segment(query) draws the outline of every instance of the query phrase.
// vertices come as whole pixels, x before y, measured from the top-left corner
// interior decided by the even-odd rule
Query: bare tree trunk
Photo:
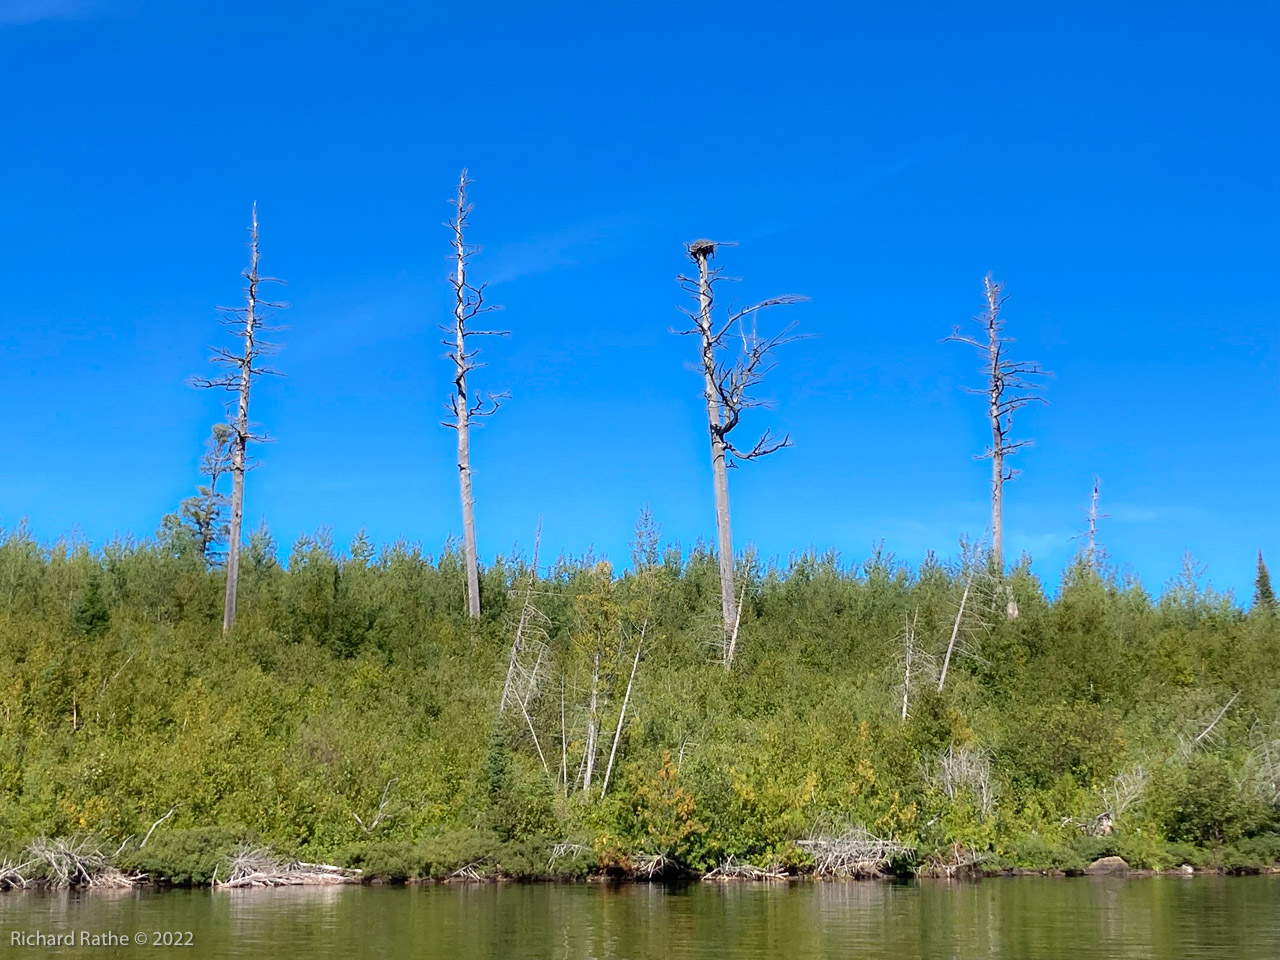
[[[251,261],[248,273],[244,327],[243,362],[241,367],[237,411],[233,426],[231,471],[233,479],[224,604],[223,633],[229,633],[234,623],[237,603],[239,546],[242,538],[244,492],[249,426],[248,416],[250,397],[252,365],[255,349],[259,253],[258,223],[255,202],[252,213],[251,240]]]
[[[725,647],[728,651],[729,635],[737,623],[737,612],[735,600],[734,566],[725,442],[723,434],[723,414],[716,374],[715,340],[712,324],[713,294],[707,259],[714,254],[714,246],[709,244],[691,246],[690,252],[698,267],[698,294],[699,306],[698,323],[702,336],[701,353],[711,448],[718,542],[718,553],[722,606],[722,625],[725,636]],[[732,661],[726,658],[726,665]]]
[[[561,710],[561,731],[562,759],[560,771],[564,792],[567,795],[569,787],[567,780],[567,732],[565,712],[565,679],[562,673]]]
[[[912,619],[908,620],[904,619],[904,643],[905,647],[904,658],[904,678],[901,718],[904,722],[908,718],[909,696],[912,664],[915,652],[914,646],[915,642],[915,627],[918,620],[918,607]]]
[[[468,613],[471,618],[480,618],[480,605],[470,446],[470,431],[472,418],[492,415],[498,407],[501,396],[489,395],[487,407],[478,397],[474,403],[469,398],[467,378],[469,373],[482,365],[474,362],[475,350],[468,350],[466,339],[471,336],[507,336],[507,331],[472,330],[467,324],[478,315],[496,309],[484,303],[484,285],[476,286],[467,280],[467,265],[476,248],[466,243],[465,232],[472,207],[468,202],[466,190],[470,182],[465,169],[461,172],[453,204],[456,215],[447,223],[453,233],[454,276],[450,279],[455,293],[452,326],[447,328],[452,338],[443,342],[451,349],[449,356],[454,365],[454,392],[447,407],[453,419],[444,425],[457,431],[457,456],[463,523],[463,543]]]
[[[457,198],[458,216],[454,224],[455,276],[454,332],[455,336],[455,392],[453,400],[457,438],[457,455],[464,534],[464,561],[466,572],[468,610],[470,618],[479,618],[480,610],[473,497],[470,461],[470,407],[467,389],[466,338],[467,303],[466,256],[467,251],[464,237],[466,197],[466,176],[464,171],[460,179]]]
[[[742,608],[745,598],[746,589],[745,584],[738,599],[735,611],[735,618],[733,628],[729,637],[724,657],[724,666],[727,671],[731,667],[736,650],[737,643],[741,622]]]
[[[274,351],[275,346],[261,339],[261,331],[273,329],[264,323],[263,308],[279,308],[285,305],[259,299],[260,284],[280,281],[260,275],[259,225],[255,203],[252,209],[250,263],[244,274],[248,282],[245,292],[245,307],[224,309],[223,323],[231,328],[243,340],[240,352],[215,347],[211,361],[231,368],[227,374],[214,378],[192,378],[191,385],[203,388],[220,388],[237,394],[236,410],[230,417],[230,468],[233,478],[229,527],[223,625],[224,634],[231,632],[236,617],[240,547],[243,525],[243,509],[248,442],[265,439],[252,433],[249,412],[251,388],[254,378],[262,374],[276,374],[274,370],[257,365],[263,355]]]
[[[588,726],[586,746],[584,751],[585,769],[583,789],[584,794],[590,793],[595,758],[598,721],[598,687],[600,655],[596,653],[593,660],[593,664],[588,719]]]
[[[1003,576],[1003,485],[1019,472],[1005,468],[1006,458],[1031,441],[1011,441],[1012,413],[1032,402],[1046,402],[1034,392],[1041,388],[1036,378],[1047,376],[1038,363],[1010,360],[1006,354],[1006,346],[1013,340],[1003,335],[1004,322],[1000,314],[1005,298],[1002,285],[988,275],[984,279],[984,294],[987,304],[983,313],[975,318],[983,328],[983,339],[963,335],[958,326],[946,340],[965,343],[976,348],[983,360],[983,371],[988,381],[985,388],[968,392],[986,395],[992,444],[983,456],[992,458],[992,542],[988,563],[995,574]]]
[[[714,287],[720,272],[708,266],[719,244],[708,240],[698,240],[686,246],[688,255],[698,268],[697,278],[680,276],[679,281],[698,301],[697,311],[684,311],[693,320],[694,328],[676,332],[698,336],[711,447],[717,528],[718,561],[721,585],[721,645],[726,667],[731,665],[738,623],[727,470],[730,456],[738,460],[754,460],[790,445],[789,435],[777,440],[767,431],[751,449],[738,448],[729,438],[744,410],[764,404],[749,393],[771,367],[774,348],[790,340],[790,326],[777,336],[768,339],[757,336],[754,325],[756,314],[771,306],[794,304],[806,298],[795,296],[775,297],[731,313],[718,327],[713,320]],[[741,355],[733,362],[720,362],[717,353],[726,347],[726,339],[735,329],[741,341]]]
[[[643,646],[648,623],[647,619],[642,625],[641,632],[619,716],[602,786],[601,800],[606,794],[609,783],[629,699]]]
[[[531,627],[533,621],[546,621],[545,616],[532,603],[533,589],[536,583],[541,531],[541,519],[540,517],[535,538],[532,565],[519,620],[509,657],[508,669],[500,701],[498,716],[501,717],[512,694],[517,677],[525,638]],[[545,637],[545,631],[538,628],[535,623],[534,628]]]
[[[239,549],[243,518],[244,477],[245,472],[244,463],[245,452],[243,443],[237,441],[233,455],[233,484],[226,565],[226,577],[223,622],[222,628],[224,635],[230,632],[233,626],[236,614],[239,564]]]
[[[468,611],[470,617],[477,619],[480,615],[477,550],[474,517],[474,502],[471,477],[470,454],[469,419],[463,411],[459,416],[457,452],[464,533],[464,560],[466,572]]]
[[[973,575],[971,572],[966,582],[948,646],[946,652],[936,692],[942,692],[955,645],[958,637],[966,603],[972,584]]]
[[[1100,479],[1095,475],[1091,494],[1090,505],[1088,514],[1087,553],[1087,561],[1091,568],[1096,566],[1097,536],[1097,527],[1099,519],[1105,519],[1109,515],[1099,514],[1098,509],[1100,494]]]
[[[992,545],[989,559],[991,568],[998,574],[1002,574],[1004,569],[1002,544],[1003,524],[1002,510],[1003,506],[1004,454],[998,445],[998,427],[993,425],[993,435],[997,442],[992,458]],[[997,418],[993,423],[999,423]]]

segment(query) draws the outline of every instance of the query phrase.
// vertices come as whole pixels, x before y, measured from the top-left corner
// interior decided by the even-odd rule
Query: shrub
[[[244,829],[217,827],[199,827],[157,831],[143,848],[125,849],[116,859],[116,866],[127,872],[144,872],[152,881],[180,886],[204,885],[211,882],[217,870],[239,845],[253,838]]]

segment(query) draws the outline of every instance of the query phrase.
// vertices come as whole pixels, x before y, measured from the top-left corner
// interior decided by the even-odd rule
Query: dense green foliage
[[[936,682],[968,568],[929,560],[914,572],[879,554],[853,569],[810,552],[781,567],[741,562],[746,594],[738,656],[729,672],[716,659],[718,583],[713,555],[658,548],[653,530],[641,533],[632,567],[621,575],[592,559],[559,561],[535,585],[518,557],[483,571],[483,621],[466,620],[462,564],[451,548],[435,559],[401,543],[376,553],[363,536],[342,556],[323,535],[299,540],[285,565],[263,529],[244,551],[239,620],[229,638],[220,633],[222,574],[205,563],[204,545],[171,523],[155,542],[41,547],[19,528],[0,543],[0,834],[9,848],[38,836],[140,837],[173,806],[178,809],[128,862],[179,882],[206,882],[220,857],[246,836],[305,859],[336,859],[386,876],[443,875],[467,863],[521,877],[626,868],[638,855],[659,853],[692,869],[728,858],[803,867],[807,857],[795,840],[855,824],[915,845],[917,862],[958,850],[982,852],[992,864],[1076,868],[1102,852],[1119,852],[1141,867],[1274,861],[1280,786],[1280,619],[1268,603],[1245,610],[1185,575],[1155,600],[1139,585],[1080,563],[1068,570],[1052,599],[1023,563],[1007,576],[1020,614],[1010,621],[995,589],[971,604],[942,692]],[[527,594],[548,620],[524,710],[497,711],[516,624]],[[592,667],[598,671],[600,735],[591,795],[578,787]],[[907,718],[903,719],[904,623],[915,623],[915,655]],[[617,719],[640,638],[643,653],[623,724]],[[1080,827],[1111,809],[1114,833],[1090,838]],[[946,756],[965,759],[969,773],[946,780]],[[616,729],[621,731],[607,795],[600,796]]]

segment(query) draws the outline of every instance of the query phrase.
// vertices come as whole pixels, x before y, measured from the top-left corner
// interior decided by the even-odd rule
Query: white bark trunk
[[[629,699],[644,642],[648,622],[642,625],[641,635],[637,646],[632,668],[628,682],[616,727],[601,793],[601,800],[606,794],[609,783]]]
[[[970,573],[963,592],[961,601],[945,656],[944,661],[937,688],[937,692],[942,692],[961,624],[965,607],[972,583],[972,573]]]
[[[725,442],[719,431],[723,423],[723,413],[716,382],[715,358],[711,312],[712,295],[708,264],[708,251],[703,250],[696,257],[699,273],[699,314],[698,323],[702,333],[702,361],[711,447],[718,541],[718,557],[721,586],[723,645],[727,667],[732,660],[731,637],[738,620],[735,596],[734,566]]]
[[[251,258],[246,299],[243,358],[240,364],[238,402],[232,442],[232,462],[233,486],[231,502],[224,602],[223,633],[228,634],[232,629],[236,618],[239,564],[239,549],[242,537],[244,493],[249,427],[249,404],[254,361],[256,354],[257,297],[259,253],[259,230],[255,204],[252,215],[251,238]]]
[[[457,452],[464,537],[464,557],[468,610],[470,618],[479,618],[480,611],[477,552],[474,519],[474,502],[471,473],[469,439],[470,418],[466,376],[466,249],[460,216],[454,237],[456,268],[455,299],[455,360],[456,366],[454,408],[457,437]],[[460,192],[465,182],[460,182]]]
[[[993,437],[992,454],[992,545],[990,557],[990,566],[999,574],[1003,575],[1002,532],[1002,502],[1004,475],[1004,438],[999,417],[999,409],[1000,397],[997,365],[998,361],[997,344],[993,342],[991,346],[993,357],[992,363],[990,409],[991,428]]]
[[[585,768],[583,790],[584,794],[590,794],[595,758],[598,720],[598,688],[600,656],[597,652],[593,660],[592,676],[589,706],[587,739],[584,754]]]

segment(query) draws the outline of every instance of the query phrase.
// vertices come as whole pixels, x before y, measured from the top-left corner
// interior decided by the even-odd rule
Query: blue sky
[[[529,545],[541,514],[545,553],[597,551],[621,560],[643,504],[685,546],[714,532],[707,444],[690,341],[675,336],[683,242],[703,236],[740,243],[721,257],[742,301],[785,292],[809,295],[811,302],[765,316],[764,327],[793,319],[813,338],[788,346],[765,390],[777,403],[742,428],[791,431],[796,447],[731,474],[736,541],[778,557],[814,544],[857,561],[878,541],[910,563],[988,527],[985,433],[973,355],[940,339],[978,310],[986,271],[1008,283],[1008,326],[1020,355],[1053,370],[1048,407],[1025,410],[1014,429],[1034,439],[1007,494],[1007,554],[1026,550],[1051,583],[1074,551],[1093,474],[1102,476],[1105,542],[1118,562],[1158,590],[1191,550],[1215,585],[1248,597],[1258,548],[1280,558],[1275,485],[1280,466],[1280,179],[1280,75],[1273,64],[1280,17],[1274,5],[1027,3],[850,4],[466,4],[116,0],[0,0],[0,67],[6,134],[0,157],[0,353],[10,421],[0,483],[0,524],[27,518],[37,536],[147,534],[197,484],[196,463],[219,401],[184,385],[222,335],[214,306],[237,301],[250,203],[259,201],[265,270],[289,280],[281,380],[262,383],[252,412],[276,439],[248,479],[247,521],[266,519],[283,545],[325,523],[344,544],[363,526],[379,542],[403,536],[435,549],[460,526],[452,433],[438,426],[449,375],[435,326],[448,312],[446,203],[460,167],[472,170],[477,279],[489,279],[511,339],[487,344],[476,386],[513,393],[509,405],[474,437],[479,540],[485,557]]]

